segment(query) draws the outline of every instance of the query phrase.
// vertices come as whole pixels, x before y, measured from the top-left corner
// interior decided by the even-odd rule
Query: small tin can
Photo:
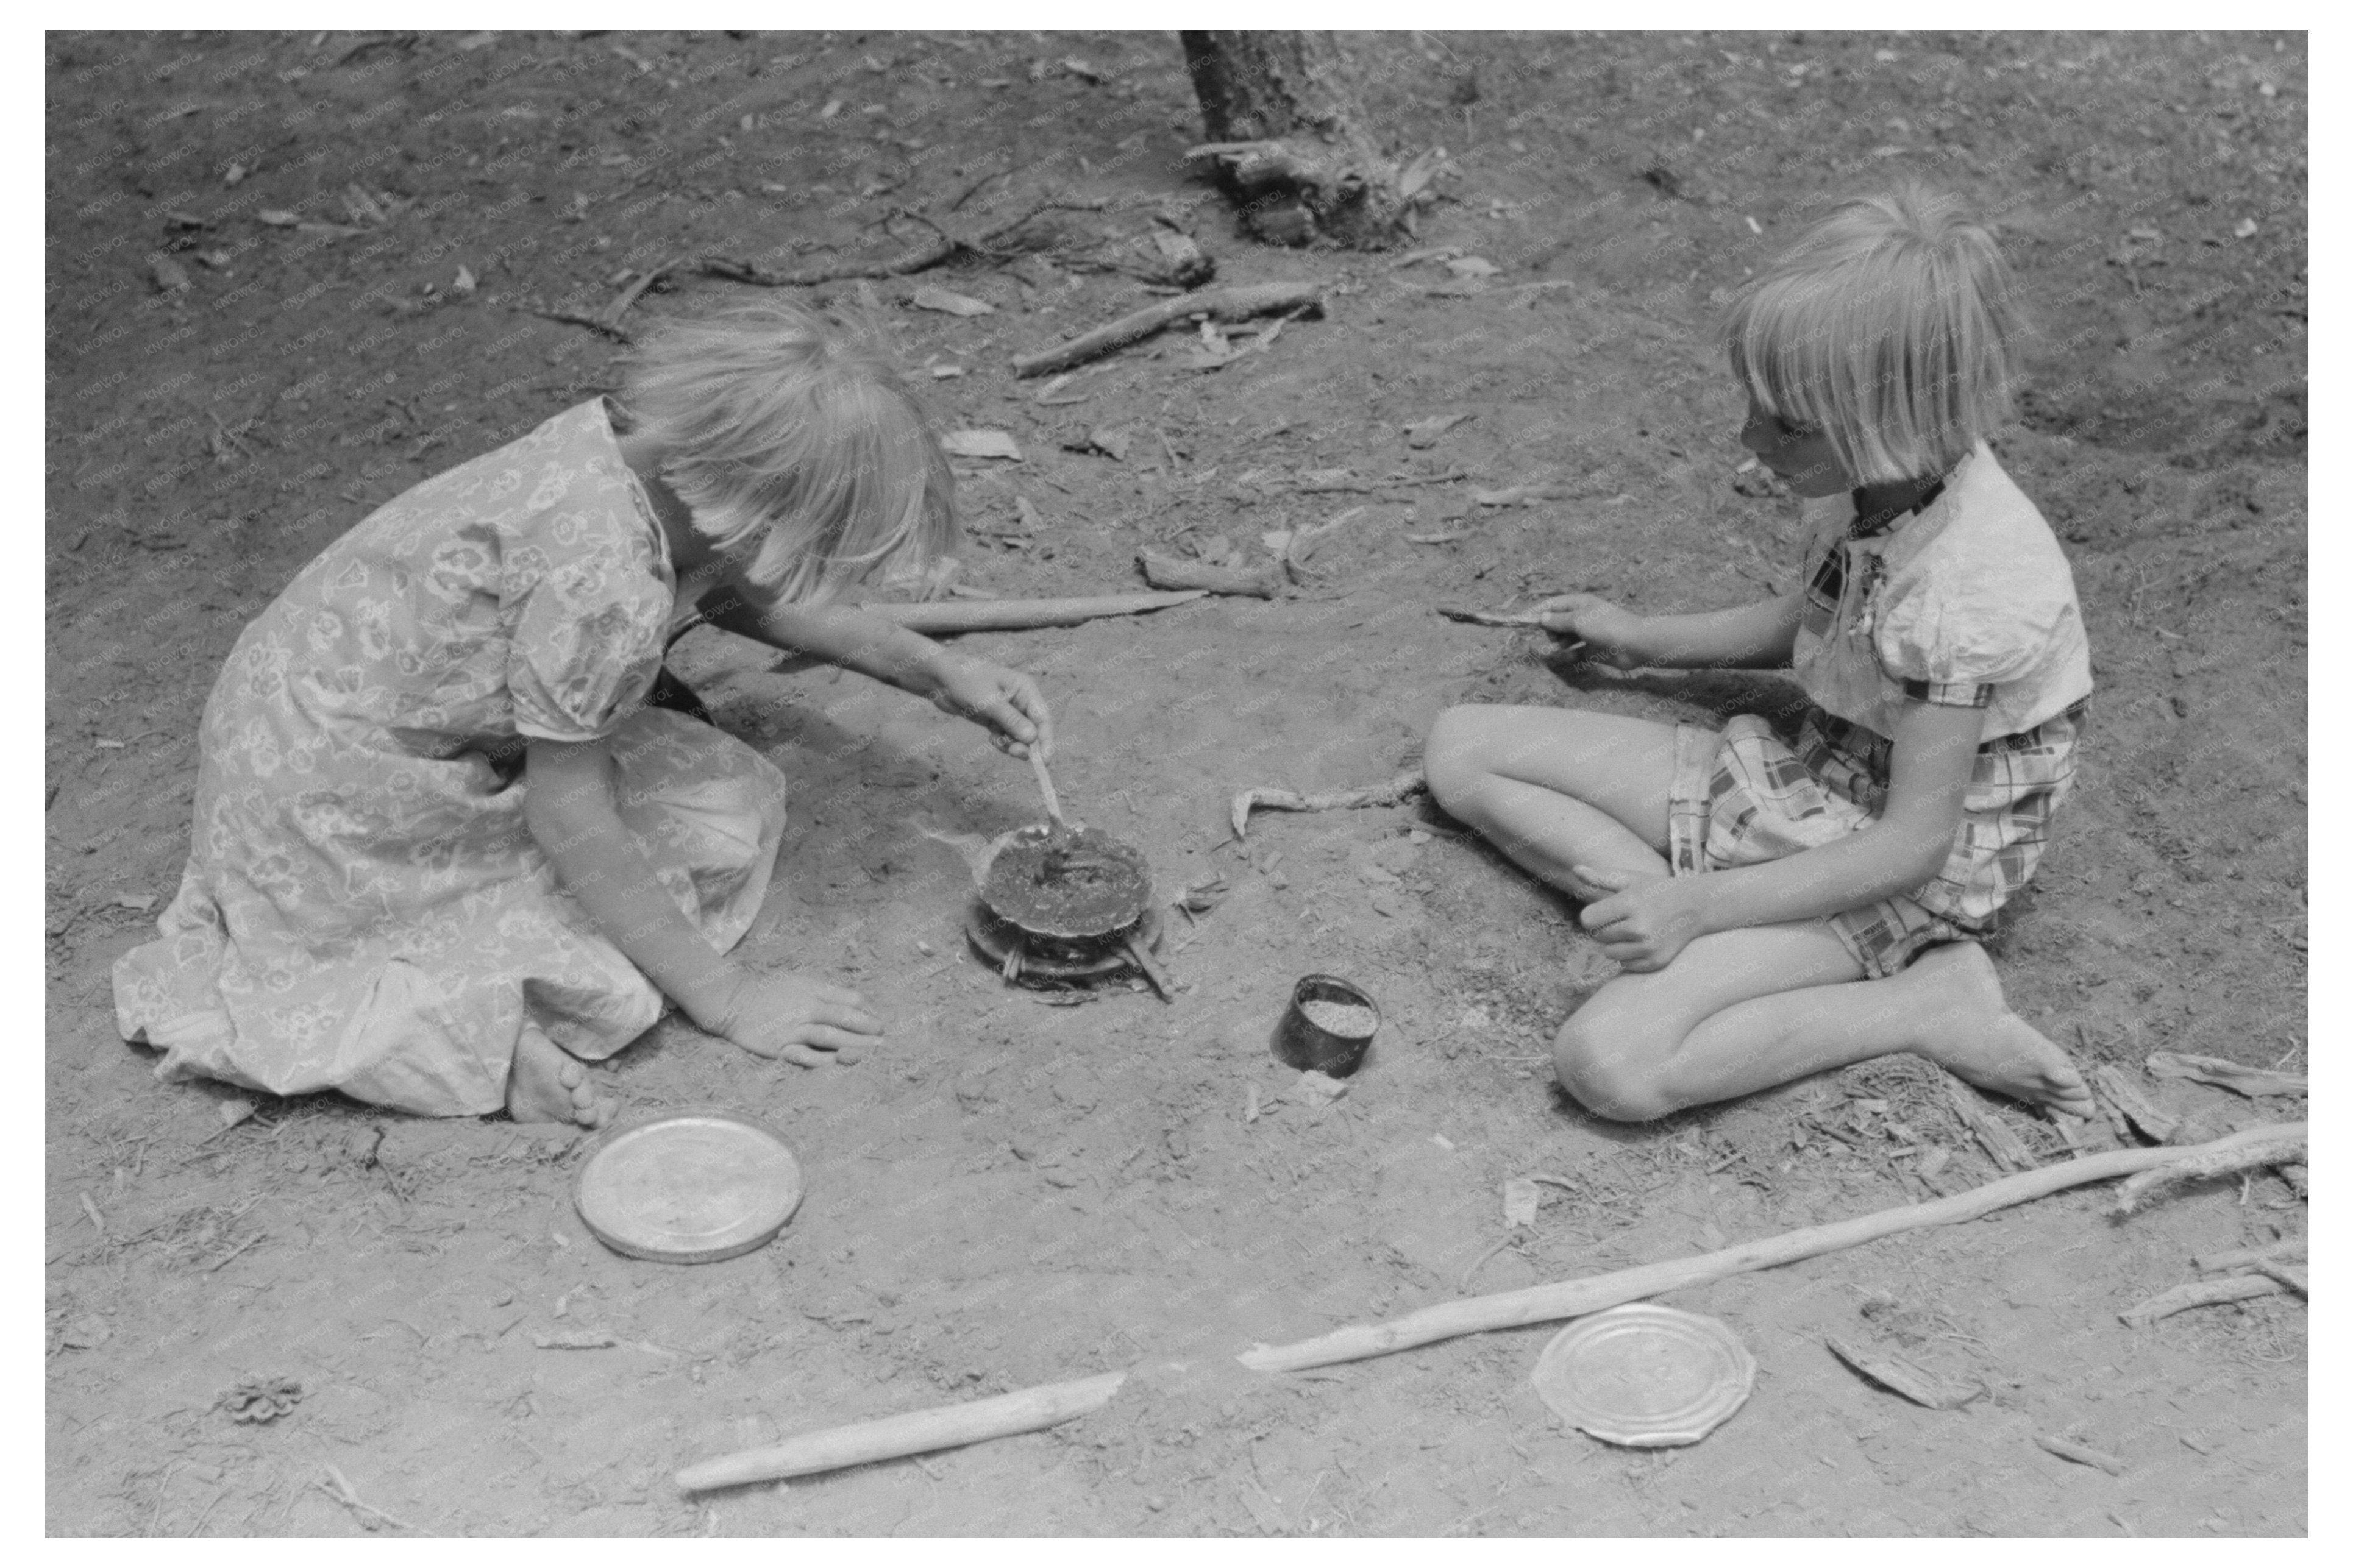
[[[1331,975],[1311,974],[1297,981],[1290,1003],[1272,1035],[1273,1054],[1287,1066],[1304,1071],[1318,1071],[1335,1079],[1346,1078],[1357,1070],[1381,1023],[1380,1010],[1371,997],[1354,984]]]

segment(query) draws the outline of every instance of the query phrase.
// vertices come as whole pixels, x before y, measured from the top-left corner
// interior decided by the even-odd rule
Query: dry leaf
[[[1449,272],[1461,279],[1484,278],[1497,275],[1502,269],[1495,264],[1482,258],[1472,256],[1450,260],[1445,264]]]
[[[1529,1178],[1513,1178],[1503,1184],[1503,1205],[1504,1222],[1508,1228],[1534,1228],[1542,1194],[1539,1184]]]
[[[288,211],[273,209],[262,209],[256,213],[257,220],[269,226],[293,226],[301,221],[297,214]]]
[[[451,287],[452,293],[461,296],[471,295],[478,287],[477,279],[468,268],[460,265]]]

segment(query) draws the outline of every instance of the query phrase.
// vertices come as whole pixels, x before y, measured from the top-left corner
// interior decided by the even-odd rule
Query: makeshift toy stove
[[[1077,986],[1141,973],[1166,1000],[1169,986],[1151,954],[1161,940],[1162,923],[1153,900],[1148,869],[1140,850],[1085,826],[1040,824],[1018,828],[996,839],[965,924],[968,940],[1012,983],[1051,987]]]

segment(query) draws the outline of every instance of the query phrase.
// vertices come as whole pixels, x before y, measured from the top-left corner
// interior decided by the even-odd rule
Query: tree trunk
[[[1369,129],[1360,73],[1328,31],[1182,31],[1180,35],[1210,142],[1187,155],[1214,167],[1229,195],[1242,204],[1245,226],[1262,239],[1296,246],[1324,236],[1348,245],[1374,247],[1411,234],[1415,210],[1440,152],[1400,170]]]

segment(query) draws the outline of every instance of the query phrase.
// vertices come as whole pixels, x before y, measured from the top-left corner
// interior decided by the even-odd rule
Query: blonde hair
[[[871,328],[827,320],[789,300],[744,302],[700,317],[670,319],[646,338],[626,359],[618,401],[634,427],[663,449],[663,477],[692,510],[696,529],[721,552],[744,560],[743,576],[794,603],[820,602],[874,571],[919,570],[955,547],[958,538],[953,478],[928,410],[902,379],[887,349]]]
[[[2013,345],[2022,328],[2011,277],[1988,232],[1969,218],[1959,199],[1908,184],[1888,194],[1843,203],[1813,226],[1790,250],[1738,291],[1727,311],[1724,332],[1733,372],[1758,405],[1793,428],[1822,432],[1854,483],[1892,482],[1944,473],[2010,416],[2014,379]]]

